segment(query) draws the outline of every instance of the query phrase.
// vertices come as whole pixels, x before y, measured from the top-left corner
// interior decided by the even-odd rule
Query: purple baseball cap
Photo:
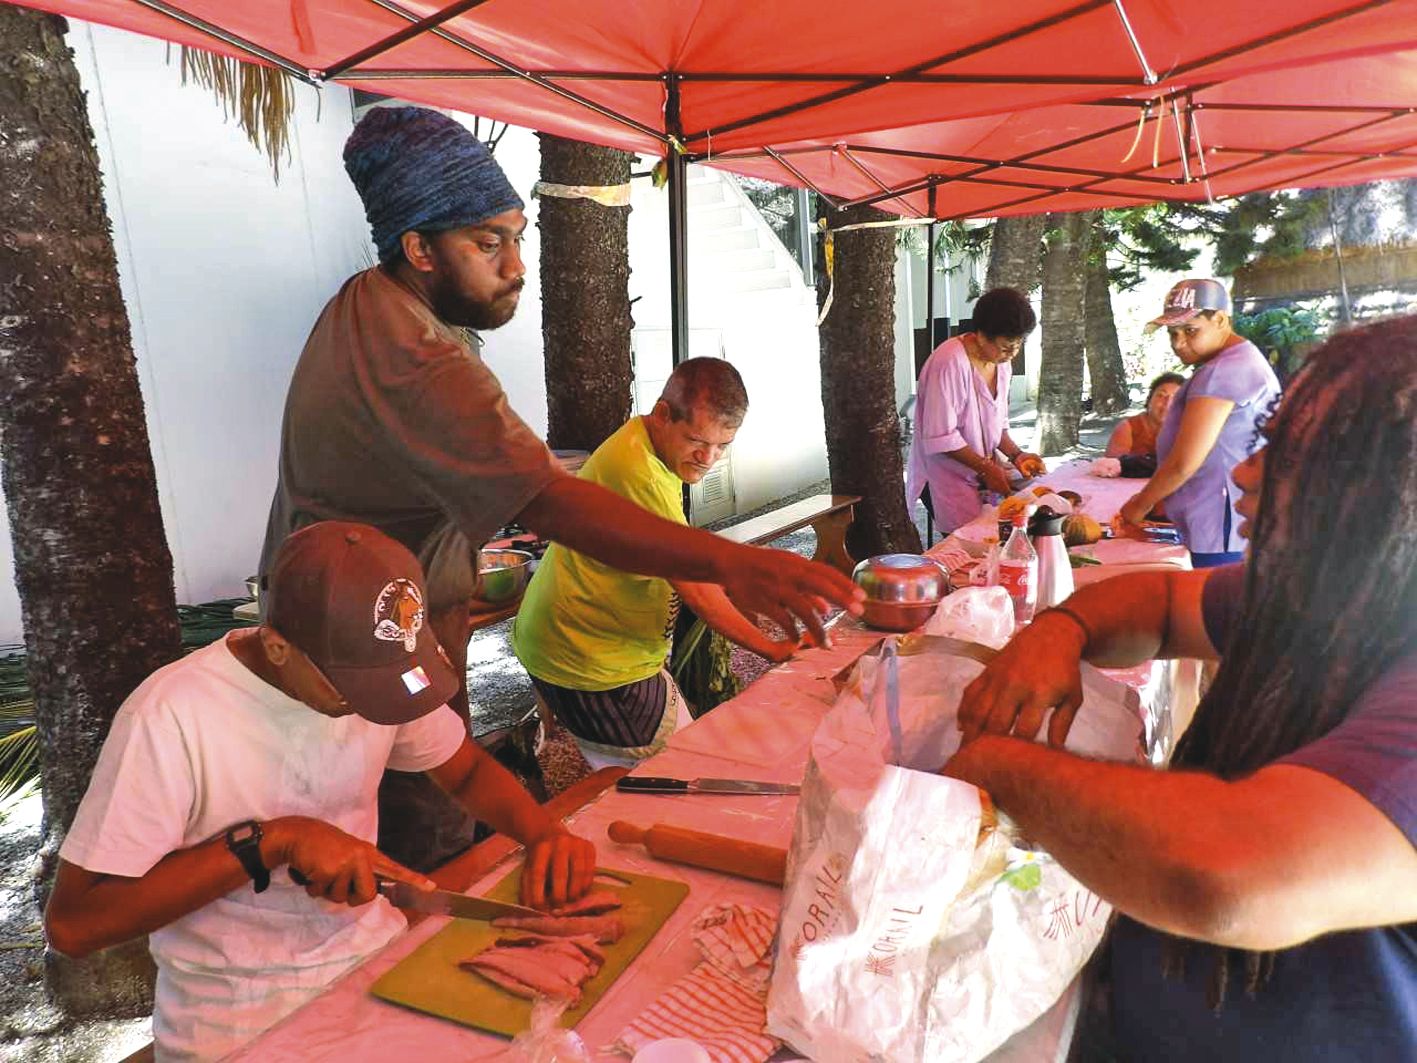
[[[1180,281],[1171,288],[1166,297],[1162,315],[1147,324],[1145,331],[1149,333],[1163,327],[1170,327],[1190,320],[1203,310],[1233,312],[1229,293],[1220,281],[1207,278],[1194,278]]]

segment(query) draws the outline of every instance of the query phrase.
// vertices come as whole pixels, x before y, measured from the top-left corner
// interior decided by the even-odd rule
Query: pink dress
[[[914,430],[907,466],[906,491],[908,505],[913,504],[928,483],[937,526],[946,534],[977,516],[981,508],[978,474],[947,454],[966,446],[984,456],[992,458],[1008,425],[1008,396],[1012,371],[1008,362],[999,365],[993,394],[972,366],[960,337],[943,342],[931,355],[922,370],[917,387]]]

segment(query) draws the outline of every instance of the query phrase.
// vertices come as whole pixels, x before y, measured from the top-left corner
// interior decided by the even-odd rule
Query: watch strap
[[[263,832],[259,823],[253,819],[231,826],[225,833],[226,846],[232,854],[236,856],[252,880],[254,891],[258,893],[262,892],[269,886],[271,879],[270,871],[263,862],[260,850],[260,843],[263,837]]]

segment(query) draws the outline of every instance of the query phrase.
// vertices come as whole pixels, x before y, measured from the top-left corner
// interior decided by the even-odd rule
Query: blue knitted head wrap
[[[456,121],[436,111],[415,107],[376,107],[368,112],[349,136],[343,152],[345,167],[362,200],[381,262],[388,262],[399,254],[402,234],[413,230],[440,231],[474,224],[524,204],[485,145]]]

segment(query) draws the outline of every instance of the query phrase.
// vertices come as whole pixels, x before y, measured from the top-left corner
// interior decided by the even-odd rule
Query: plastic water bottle
[[[1038,558],[1026,532],[1026,515],[1020,514],[1013,519],[1013,531],[1000,552],[998,563],[998,583],[1008,591],[1013,603],[1016,626],[1020,627],[1032,621],[1036,609],[1038,592]]]

